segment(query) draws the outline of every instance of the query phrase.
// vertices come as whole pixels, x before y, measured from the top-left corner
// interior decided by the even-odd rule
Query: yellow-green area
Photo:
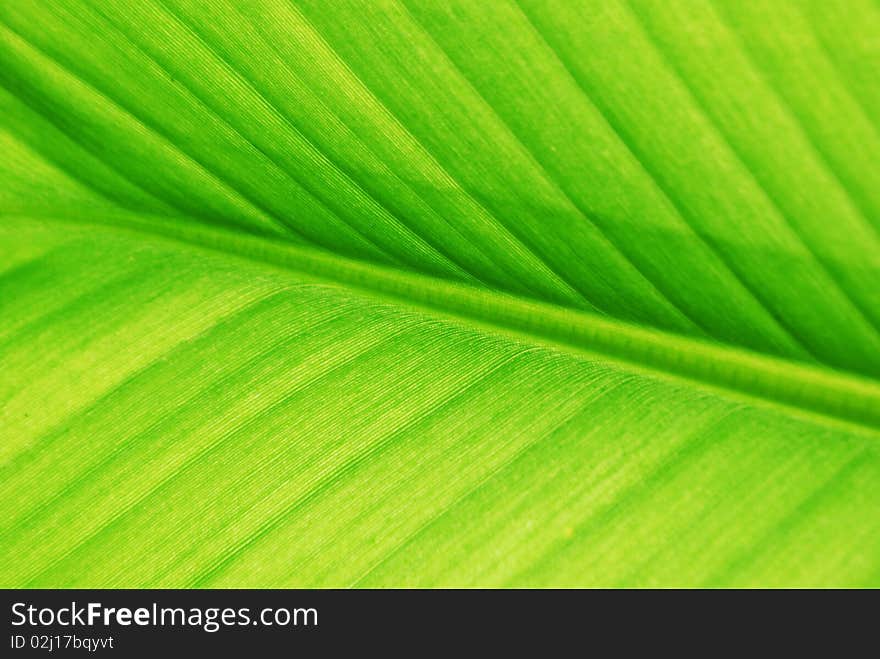
[[[441,0],[161,0],[54,0],[0,5],[0,587],[591,586],[880,586],[880,75],[880,7],[870,0]]]

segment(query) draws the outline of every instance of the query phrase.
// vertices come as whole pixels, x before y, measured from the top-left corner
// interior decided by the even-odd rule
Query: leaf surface
[[[424,2],[74,2],[0,5],[0,212],[0,510],[0,584],[7,586],[296,586],[877,585],[880,581],[880,143],[872,29],[880,24],[880,10],[857,2],[858,23],[843,2]]]

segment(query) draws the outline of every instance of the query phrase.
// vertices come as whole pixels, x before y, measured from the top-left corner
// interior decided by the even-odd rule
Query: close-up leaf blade
[[[880,81],[871,75],[880,10],[866,2],[452,1],[56,1],[0,5],[0,319],[0,584],[6,587],[878,586],[880,577],[880,135],[874,114]]]

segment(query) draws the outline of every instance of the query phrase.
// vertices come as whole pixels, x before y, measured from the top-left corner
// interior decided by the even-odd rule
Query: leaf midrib
[[[647,374],[686,382],[765,406],[784,407],[789,412],[828,424],[854,427],[875,435],[880,434],[880,382],[861,375],[759,353],[744,348],[638,326],[617,319],[463,283],[343,257],[321,249],[271,240],[265,237],[205,226],[179,225],[173,218],[121,212],[98,217],[26,216],[44,221],[143,235],[195,249],[224,254],[299,275],[318,282],[334,284],[480,328],[595,359],[604,359]]]

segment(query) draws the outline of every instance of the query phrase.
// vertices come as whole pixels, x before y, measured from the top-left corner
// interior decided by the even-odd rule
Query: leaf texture
[[[0,584],[11,587],[876,585],[880,580],[880,130],[877,69],[880,10],[870,2],[451,1],[314,2],[310,0],[106,2],[62,1],[0,5],[0,328]]]

